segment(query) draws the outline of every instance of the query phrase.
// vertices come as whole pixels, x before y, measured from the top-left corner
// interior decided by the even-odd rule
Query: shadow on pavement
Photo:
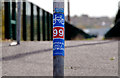
[[[71,46],[67,46],[64,48],[70,48],[83,46],[87,46],[94,45],[103,44],[115,42],[116,41],[107,41],[103,42],[99,42],[93,43],[83,44]]]
[[[28,56],[29,55],[38,54],[39,53],[51,51],[54,49],[50,48],[48,49],[40,50],[31,52],[21,53],[15,55],[7,56],[0,58],[0,61],[8,61],[17,59]],[[109,43],[114,42],[116,41],[107,41],[105,42],[101,42],[93,43],[83,44],[71,46],[67,46],[64,48],[70,48],[84,46],[95,45]]]

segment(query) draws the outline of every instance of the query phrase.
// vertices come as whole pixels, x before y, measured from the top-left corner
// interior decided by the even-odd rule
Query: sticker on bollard
[[[60,14],[56,13],[53,15],[53,56],[58,56],[56,55],[64,56],[64,14]]]
[[[59,38],[60,39],[64,39],[64,27],[54,27],[53,30],[53,39]]]
[[[60,27],[64,27],[64,14],[55,13],[53,16],[53,27],[60,26]]]
[[[64,56],[64,39],[54,39],[53,42],[53,56],[59,55]]]
[[[64,8],[55,8],[55,12],[59,12],[64,13]]]

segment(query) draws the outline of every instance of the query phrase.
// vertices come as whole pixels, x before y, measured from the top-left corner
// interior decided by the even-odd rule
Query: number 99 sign
[[[58,38],[64,39],[64,28],[62,27],[54,27],[53,30],[53,39]]]

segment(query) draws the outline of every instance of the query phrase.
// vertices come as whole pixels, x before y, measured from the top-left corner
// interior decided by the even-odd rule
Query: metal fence
[[[41,8],[36,5],[32,4],[34,3],[26,2],[22,2],[21,7],[22,5],[21,10],[21,17],[22,15],[21,20],[21,40],[26,41],[51,41],[53,37],[52,34],[53,36],[53,24],[52,26],[53,22],[53,15],[50,13]],[[16,32],[16,27],[17,19],[16,21],[17,13],[17,3],[15,2],[3,2],[2,5],[2,26],[0,26],[2,29],[2,31],[1,30],[0,32],[2,32],[2,38],[3,40],[5,39],[16,40],[16,36],[17,30]],[[77,28],[73,25],[67,22],[65,22],[65,39],[68,40],[75,39],[78,35],[80,40],[81,39],[92,38],[92,36],[86,33],[81,29]]]
[[[22,5],[21,14],[22,18],[21,19],[21,40],[28,41],[26,40],[35,41],[33,40],[42,41],[48,41],[52,40],[52,14],[39,7],[38,6],[33,4],[34,3],[26,2],[22,2],[21,7]],[[15,2],[4,2],[3,5],[3,9],[2,7],[3,14],[1,15],[5,18],[1,20],[5,20],[4,21],[2,24],[2,26],[4,30],[2,30],[3,38],[1,39],[7,39],[16,40],[16,25],[17,19],[16,21],[17,13],[17,3]]]

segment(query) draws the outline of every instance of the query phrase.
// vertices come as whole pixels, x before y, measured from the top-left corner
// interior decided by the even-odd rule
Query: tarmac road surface
[[[65,58],[65,69],[64,67],[65,76],[118,76],[118,41],[66,41]],[[3,42],[2,45],[2,58],[0,58],[0,60],[2,63],[2,75],[5,76],[52,76],[53,74],[53,64],[52,45],[52,41],[39,41],[41,42],[36,41],[32,42],[28,41],[26,42],[21,42],[21,45],[15,46],[8,46],[10,42]]]

